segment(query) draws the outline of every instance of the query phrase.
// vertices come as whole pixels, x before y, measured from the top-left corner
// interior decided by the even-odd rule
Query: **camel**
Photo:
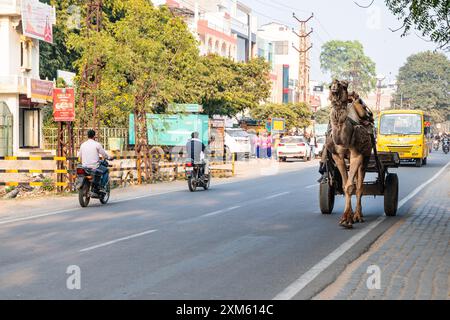
[[[345,208],[339,224],[346,228],[352,228],[354,222],[364,222],[361,202],[364,186],[364,181],[367,165],[370,159],[371,153],[373,146],[373,140],[371,136],[373,131],[373,115],[364,103],[356,93],[348,94],[348,82],[342,81],[334,80],[330,87],[330,100],[332,106],[330,116],[331,134],[328,135],[326,146],[334,161],[342,177],[343,189],[345,196]],[[355,212],[353,213],[351,198],[353,193],[355,193],[357,202]],[[349,159],[349,170],[347,173],[346,159]]]

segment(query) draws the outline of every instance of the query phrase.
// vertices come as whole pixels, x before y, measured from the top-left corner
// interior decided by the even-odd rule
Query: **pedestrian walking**
[[[267,133],[264,133],[262,138],[261,139],[261,158],[266,159],[267,157],[267,151],[268,147],[267,138]]]
[[[255,139],[256,153],[257,158],[258,160],[261,156],[261,142],[260,133],[258,132],[257,131]]]
[[[273,142],[271,133],[269,132],[266,140],[267,146],[267,156],[270,160],[272,157],[272,146]]]

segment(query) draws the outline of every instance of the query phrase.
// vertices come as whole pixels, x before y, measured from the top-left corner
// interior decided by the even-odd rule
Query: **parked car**
[[[249,158],[251,151],[251,143],[249,134],[241,128],[225,128],[225,153],[227,157],[232,154],[236,154],[239,159],[243,157]]]
[[[253,158],[257,157],[256,156],[256,133],[247,131],[247,132],[249,136],[251,148],[250,156]]]
[[[307,161],[311,160],[311,147],[303,136],[291,136],[282,138],[278,145],[277,154],[279,161],[286,161],[288,158],[293,159],[297,158]]]
[[[324,136],[320,136],[316,138],[317,146],[314,151],[316,157],[321,157],[324,148],[326,137]]]

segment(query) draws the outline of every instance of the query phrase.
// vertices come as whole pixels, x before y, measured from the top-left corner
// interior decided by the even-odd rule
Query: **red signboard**
[[[75,97],[73,88],[54,88],[53,91],[53,110],[54,120],[57,122],[70,122],[75,120]]]

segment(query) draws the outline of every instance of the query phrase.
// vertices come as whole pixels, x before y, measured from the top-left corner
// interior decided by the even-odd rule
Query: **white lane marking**
[[[36,215],[25,217],[7,220],[0,221],[0,225],[5,224],[23,221],[39,218],[44,217],[55,215],[68,212],[71,212],[76,209],[72,208],[70,209],[68,209],[54,212],[50,213]]]
[[[82,210],[79,208],[68,208],[70,209],[59,210],[54,212],[38,214],[24,217],[6,220],[0,220],[0,225],[18,222],[30,220],[38,218],[50,216],[59,214],[64,213],[72,212],[75,210]],[[171,190],[163,192],[153,194],[145,195],[129,198],[118,200],[111,201],[110,203],[119,203],[141,199],[151,197],[173,193],[183,191],[186,189],[184,188],[178,188],[180,189]],[[232,184],[242,183],[252,179],[237,177],[235,181],[227,181],[214,183],[214,185],[218,186]],[[280,172],[281,174],[288,173],[292,171],[298,172],[298,169],[288,170]],[[256,176],[252,178],[257,178]]]
[[[320,186],[319,185],[317,182],[316,184],[310,185],[305,187],[305,189],[310,189],[316,187]]]
[[[285,195],[292,193],[289,191],[285,192],[284,192],[276,194],[259,199],[254,200],[240,203],[240,205],[227,208],[219,210],[199,216],[187,219],[177,222],[177,223],[181,224],[196,221],[202,218],[213,216],[228,212],[242,207],[242,206],[250,204],[255,202],[264,200],[268,200]]]
[[[295,296],[317,277],[321,273],[339,258],[361,239],[387,218],[383,216],[377,219],[366,228],[349,239],[327,256],[320,261],[286,288],[272,299],[275,300],[287,300],[291,299]],[[441,175],[450,164],[449,161],[442,169],[431,178],[414,190],[399,202],[398,207],[399,209],[408,201],[428,185]]]
[[[146,195],[138,196],[124,199],[116,200],[115,200],[110,203],[119,203],[146,198],[151,197],[168,194],[176,192],[184,191],[186,189],[184,188],[180,189],[172,190],[164,192],[157,193]]]
[[[290,192],[283,192],[281,193],[276,194],[263,198],[266,200],[274,199],[275,198],[288,194],[290,194]]]
[[[64,213],[72,212],[76,210],[83,210],[83,208],[68,208],[70,209],[61,210],[49,213],[33,215],[25,217],[12,219],[8,220],[0,220],[0,225],[17,222],[35,219],[38,218],[61,214]],[[176,189],[178,190],[173,190],[169,191],[146,195],[130,198],[119,200],[112,201],[109,203],[118,203],[130,201],[144,198],[157,196],[171,193],[178,192],[183,190],[185,189]],[[85,210],[88,208],[84,209]]]
[[[110,241],[93,246],[81,250],[78,252],[85,252],[93,250],[98,248],[103,247],[114,244],[118,242],[127,240],[142,236],[159,231],[157,230],[149,230],[144,232],[143,232],[125,237]]]
[[[205,214],[199,217],[200,218],[204,217],[208,217],[224,213],[240,208],[242,207],[240,206],[235,206],[231,207],[220,210]]]

